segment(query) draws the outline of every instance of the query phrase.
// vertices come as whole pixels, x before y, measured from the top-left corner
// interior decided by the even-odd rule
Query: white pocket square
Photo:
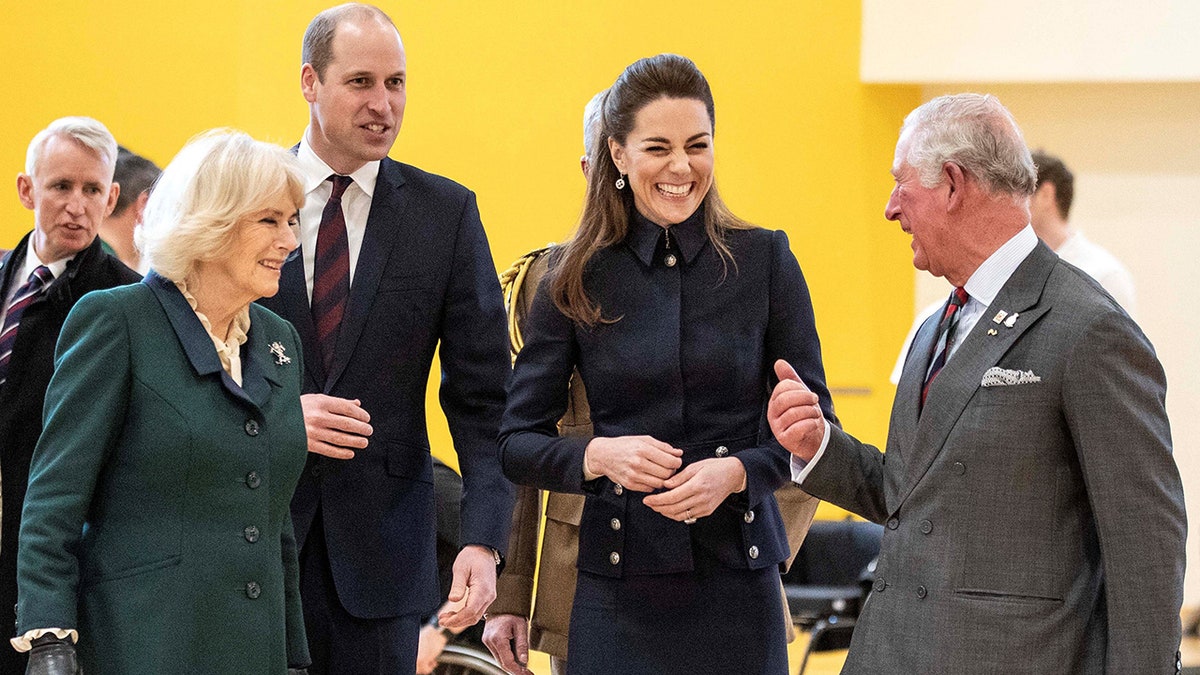
[[[992,367],[987,370],[983,376],[981,383],[981,387],[1005,386],[1037,383],[1041,381],[1041,377],[1029,370],[1023,371],[1006,369],[998,367]]]

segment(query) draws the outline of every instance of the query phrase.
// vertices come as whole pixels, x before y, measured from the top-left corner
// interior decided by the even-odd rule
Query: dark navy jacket
[[[755,229],[729,232],[726,240],[734,259],[726,266],[705,236],[702,210],[669,229],[670,251],[662,228],[635,215],[625,242],[598,251],[585,272],[585,288],[610,322],[588,328],[574,324],[556,308],[542,284],[526,322],[526,340],[508,387],[508,406],[500,428],[504,473],[515,482],[556,491],[589,494],[581,526],[579,569],[608,576],[680,572],[693,569],[692,538],[728,567],[757,569],[780,563],[787,557],[788,545],[773,491],[790,478],[788,453],[774,440],[765,424],[765,408],[774,379],[772,365],[777,358],[787,359],[819,398],[826,417],[835,420],[825,378],[807,285],[783,232]],[[623,489],[604,478],[583,482],[583,456],[588,438],[558,437],[555,424],[567,407],[567,379],[577,366],[587,389],[596,436],[648,435],[685,450],[684,462],[733,453],[746,465],[747,491],[730,496],[716,512],[691,527],[664,517],[642,504],[644,494]]]

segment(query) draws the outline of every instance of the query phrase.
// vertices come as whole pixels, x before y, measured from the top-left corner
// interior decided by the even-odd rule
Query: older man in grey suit
[[[913,238],[914,266],[945,278],[957,287],[945,309],[922,325],[911,347],[894,402],[886,455],[823,421],[813,396],[784,361],[775,365],[780,378],[767,414],[774,434],[793,454],[793,475],[806,491],[886,526],[872,594],[864,607],[844,670],[848,673],[1177,673],[1186,526],[1181,482],[1172,456],[1163,371],[1144,333],[1097,283],[1038,242],[1029,224],[1028,200],[1036,185],[1036,171],[1013,117],[994,97],[969,94],[936,98],[909,114],[902,129],[892,170],[896,183],[885,214]]]

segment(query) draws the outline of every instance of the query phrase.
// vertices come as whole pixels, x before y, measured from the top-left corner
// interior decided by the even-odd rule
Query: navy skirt
[[[659,575],[630,575],[623,578],[604,577],[580,571],[570,622],[568,675],[698,675],[788,675],[786,636],[778,570],[774,566],[758,570],[726,568],[694,546],[696,568],[693,572]]]

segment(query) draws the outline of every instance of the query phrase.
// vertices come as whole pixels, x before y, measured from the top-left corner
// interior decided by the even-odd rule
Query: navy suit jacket
[[[498,280],[473,193],[455,182],[385,158],[381,166],[330,373],[325,373],[320,359],[306,359],[303,391],[360,400],[374,429],[367,446],[349,461],[310,455],[292,504],[297,541],[302,548],[316,517],[321,517],[327,539],[330,566],[341,603],[354,617],[377,618],[429,612],[440,602],[436,573],[435,502],[424,400],[433,356],[437,349],[442,367],[440,401],[448,420],[464,481],[461,542],[506,550],[514,491],[500,470],[496,437],[504,402],[504,383],[510,368],[504,307]],[[284,266],[279,294],[261,303],[292,322],[299,332],[305,353],[319,353],[300,256]]]

